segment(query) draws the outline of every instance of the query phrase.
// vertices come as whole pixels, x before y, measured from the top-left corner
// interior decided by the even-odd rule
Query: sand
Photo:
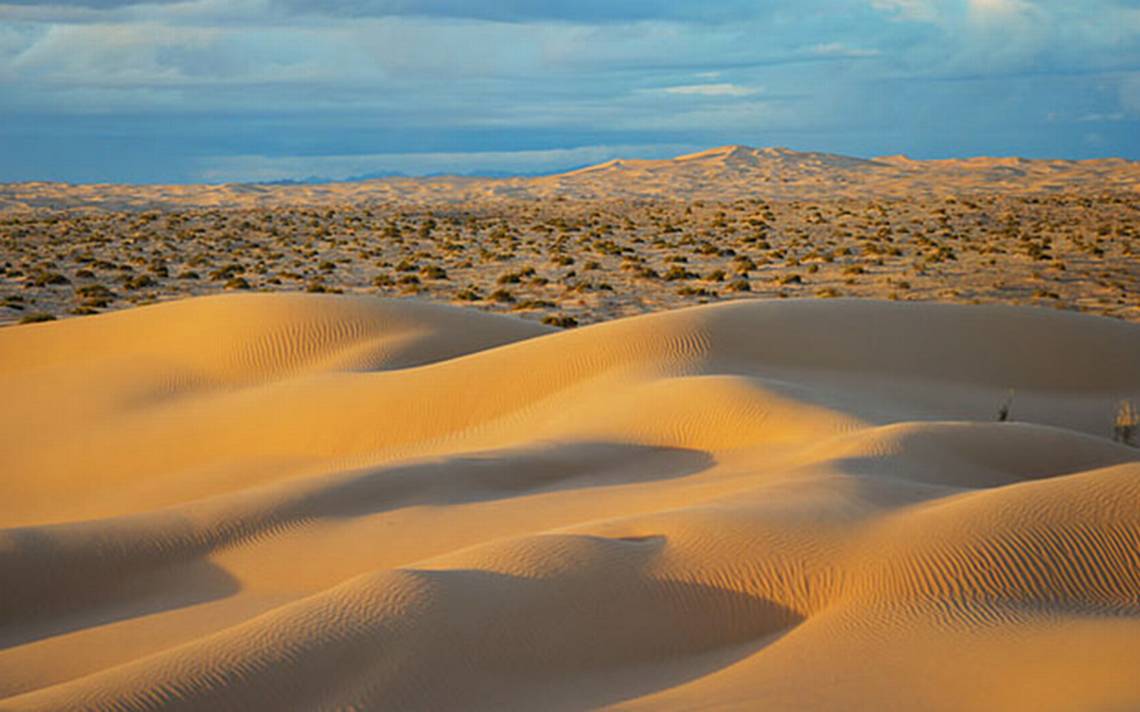
[[[865,198],[876,199],[985,194],[1012,190],[1044,196],[1070,191],[1124,194],[1133,200],[1140,189],[1140,162],[1114,158],[1075,161],[994,157],[980,157],[919,161],[901,155],[866,159],[828,153],[795,151],[786,148],[728,145],[662,160],[621,159],[549,176],[496,178],[457,176],[421,178],[400,177],[310,184],[199,184],[167,185],[75,184],[52,182],[0,183],[0,214],[48,208],[135,210],[186,208],[264,208],[290,206],[367,205],[389,203],[424,205],[472,202],[626,199],[639,201],[667,199],[726,201],[762,196],[769,199]]]
[[[1140,707],[1140,452],[1110,439],[1117,403],[1140,400],[1140,326],[1123,321],[1045,309],[849,300],[750,300],[626,318],[565,331],[509,316],[414,301],[328,295],[227,293],[0,331],[0,710],[289,709],[421,709],[1126,710]],[[1011,422],[995,422],[1012,389]]]

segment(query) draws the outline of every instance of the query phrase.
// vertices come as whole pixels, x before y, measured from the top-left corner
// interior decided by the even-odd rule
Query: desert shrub
[[[799,274],[793,273],[792,274],[782,275],[778,280],[779,285],[799,284],[803,284],[803,279]]]
[[[19,321],[20,324],[28,324],[52,321],[56,320],[55,316],[51,314],[43,312],[36,312],[25,315]]]
[[[436,265],[430,265],[423,268],[420,273],[425,279],[440,280],[445,280],[449,278],[445,269]]]
[[[471,286],[459,291],[456,295],[456,299],[462,301],[468,301],[470,302],[482,300],[482,295],[475,287]]]
[[[213,281],[227,281],[244,272],[244,267],[240,264],[234,262],[209,272],[208,276]]]
[[[30,276],[29,283],[34,286],[39,287],[54,285],[65,285],[71,282],[62,274],[57,272],[43,271],[37,271]]]
[[[234,277],[227,281],[224,286],[225,289],[237,289],[246,290],[251,288],[251,286],[247,280],[243,277]]]
[[[717,296],[716,292],[703,288],[688,286],[683,286],[677,290],[677,294],[681,296],[706,297],[713,297]]]
[[[674,265],[667,271],[663,277],[667,281],[674,281],[698,278],[697,274],[689,271],[679,265]]]
[[[80,306],[72,313],[81,314],[94,312],[80,310],[89,309],[105,308],[110,305],[116,295],[111,290],[100,284],[94,284],[76,288],[76,295],[80,300]]]
[[[130,277],[124,277],[121,283],[124,289],[131,290],[141,289],[154,286],[158,283],[149,275],[143,274]]]
[[[564,315],[549,315],[543,318],[542,323],[548,325],[555,326],[561,328],[572,328],[578,326],[578,321],[572,317]]]
[[[746,279],[736,279],[727,285],[727,290],[735,292],[747,292],[751,291],[750,282]]]
[[[1140,414],[1130,400],[1119,402],[1114,422],[1114,441],[1135,447],[1140,445],[1137,441],[1137,436],[1140,431]]]
[[[489,299],[494,302],[501,303],[512,303],[516,301],[514,296],[507,289],[497,289],[489,295]]]
[[[76,289],[76,294],[83,298],[113,298],[115,295],[113,291],[100,284],[84,285]]]
[[[512,272],[505,273],[499,276],[496,281],[498,285],[517,284],[521,282],[523,278],[534,276],[536,272],[533,268],[526,268],[521,270]]]
[[[1011,412],[1014,396],[1014,391],[1011,389],[1001,407],[999,408],[997,420],[1000,422],[1005,422],[1009,420]]]

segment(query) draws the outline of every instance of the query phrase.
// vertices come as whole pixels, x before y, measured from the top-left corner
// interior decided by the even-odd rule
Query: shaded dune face
[[[0,709],[580,709],[597,707],[831,709],[1132,709],[1140,699],[1140,451],[1108,440],[1117,402],[1140,399],[1140,328],[1121,322],[1044,310],[845,301],[738,302],[620,320],[562,333],[516,319],[410,302],[325,296],[252,294],[188,300],[89,318],[0,330],[0,429]],[[1013,423],[994,422],[1011,388]]]

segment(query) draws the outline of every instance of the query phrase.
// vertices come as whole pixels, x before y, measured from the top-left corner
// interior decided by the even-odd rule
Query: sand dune
[[[865,159],[826,153],[732,145],[662,160],[619,159],[563,173],[533,178],[483,178],[454,176],[423,178],[391,178],[306,185],[240,184],[208,185],[132,185],[35,182],[0,184],[0,213],[43,209],[84,209],[135,210],[185,208],[248,208],[308,205],[398,203],[402,205],[563,199],[584,200],[698,200],[727,201],[760,197],[769,199],[904,198],[995,193],[1005,191],[1043,195],[1067,191],[1132,194],[1140,189],[1140,163],[1117,158],[1080,161],[982,157],[938,160],[915,160],[902,156]]]
[[[1123,710],[1140,704],[1140,451],[1108,440],[1117,402],[1140,399],[1140,328],[1130,323],[1051,310],[842,300],[741,301],[628,318],[563,332],[510,317],[412,302],[318,295],[245,294],[201,298],[0,331],[0,468],[0,709],[521,709],[646,708]],[[994,422],[1011,388],[1013,423]]]

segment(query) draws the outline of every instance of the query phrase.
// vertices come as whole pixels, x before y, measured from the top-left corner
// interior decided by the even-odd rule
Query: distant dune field
[[[1140,450],[1111,439],[1121,402],[1140,403],[1140,325],[1050,309],[851,300],[754,299],[624,318],[565,331],[509,316],[414,301],[351,296],[247,293],[194,298],[69,320],[0,329],[0,710],[628,709],[909,710],[1130,710],[1140,705]]]
[[[506,178],[451,176],[424,178],[391,178],[295,185],[267,184],[164,185],[69,184],[48,182],[0,183],[0,212],[38,209],[87,209],[262,208],[303,205],[436,204],[507,201],[572,200],[698,200],[727,201],[757,197],[772,199],[877,199],[980,194],[1007,191],[1044,195],[1080,191],[1134,194],[1140,191],[1140,162],[1116,158],[1078,161],[990,157],[937,160],[914,160],[902,155],[865,159],[826,153],[731,145],[665,160],[622,159],[550,176]]]

